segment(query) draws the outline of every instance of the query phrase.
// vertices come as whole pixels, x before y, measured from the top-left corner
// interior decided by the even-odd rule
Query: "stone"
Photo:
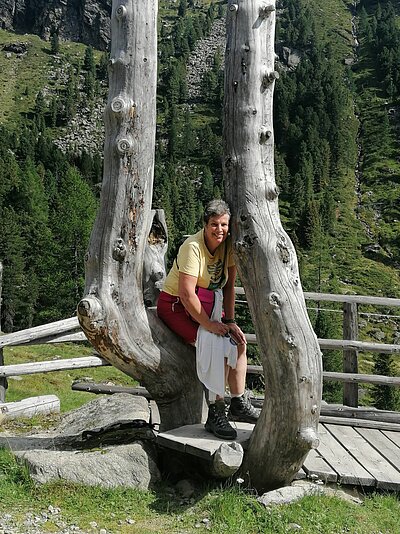
[[[61,480],[92,486],[99,486],[105,488],[125,487],[143,489],[152,488],[162,479],[154,458],[155,454],[151,447],[140,442],[127,445],[113,446],[99,450],[79,451],[58,451],[44,450],[16,451],[16,456],[25,462],[29,470],[31,478],[39,484]]]
[[[144,397],[121,393],[96,398],[81,407],[66,414],[56,428],[46,433],[14,436],[9,434],[0,433],[0,445],[14,450],[41,449],[59,449],[70,450],[97,447],[103,445],[130,443],[136,439],[145,439],[152,440],[155,436],[153,431],[149,425],[150,417],[150,411],[148,401]]]
[[[61,39],[81,42],[101,50],[105,50],[110,42],[110,28],[111,0],[85,0],[85,2],[68,2],[61,0],[38,0],[33,3],[26,0],[6,0],[0,2],[0,27],[8,31],[32,33],[37,35],[46,40],[50,39],[52,31],[55,27]]]
[[[304,483],[284,487],[265,493],[257,499],[258,502],[266,507],[277,505],[288,504],[299,500],[306,496],[313,495],[320,495],[324,492],[321,487],[312,483],[301,481]]]

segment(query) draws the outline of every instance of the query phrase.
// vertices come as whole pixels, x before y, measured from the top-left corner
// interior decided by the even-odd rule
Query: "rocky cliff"
[[[52,32],[57,32],[60,38],[81,42],[99,49],[103,50],[107,47],[110,37],[110,24],[111,0],[0,0],[0,28],[23,33],[34,33],[45,39],[49,39]]]

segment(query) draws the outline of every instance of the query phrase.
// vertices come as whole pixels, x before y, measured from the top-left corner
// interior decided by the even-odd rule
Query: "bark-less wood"
[[[8,384],[7,385],[7,381],[5,378],[1,378],[0,381],[0,402],[4,402],[5,400],[6,392]],[[1,261],[0,262],[0,335],[1,333],[1,317],[2,297],[2,285],[3,265]],[[0,348],[0,363],[1,367],[4,363],[3,350],[4,349]]]
[[[288,484],[299,470],[309,450],[319,445],[317,431],[322,389],[322,374],[321,353],[307,313],[299,276],[295,249],[281,225],[278,208],[278,193],[274,176],[274,142],[272,118],[272,107],[274,82],[277,77],[274,67],[275,2],[258,0],[230,0],[228,5],[227,24],[227,44],[225,60],[224,139],[224,171],[227,199],[232,209],[232,233],[239,274],[246,293],[261,354],[267,394],[260,418],[253,432],[243,466],[243,473],[251,485],[261,491]]]
[[[196,376],[193,348],[186,346],[151,313],[147,313],[144,305],[142,277],[145,249],[149,242],[153,177],[156,117],[157,15],[157,3],[152,0],[115,0],[112,7],[111,22],[112,41],[109,73],[110,85],[105,117],[104,173],[99,212],[92,233],[86,260],[86,295],[78,306],[78,315],[81,326],[87,337],[102,357],[122,371],[140,381],[149,391],[159,406],[163,428],[167,429],[200,421],[203,408],[202,388]]]
[[[60,401],[58,397],[54,395],[43,395],[24,399],[20,401],[5,403],[0,403],[0,412],[4,417],[7,420],[24,417],[32,417],[41,414],[60,413]]]
[[[358,308],[356,303],[343,303],[343,339],[356,340],[358,339]],[[343,351],[343,371],[347,373],[358,374],[358,351],[353,349],[347,349]],[[348,406],[354,407],[358,407],[358,384],[346,382],[343,389],[343,403]]]

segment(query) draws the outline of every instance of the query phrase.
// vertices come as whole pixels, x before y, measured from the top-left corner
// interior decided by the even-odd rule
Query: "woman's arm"
[[[221,322],[210,320],[199,299],[196,293],[197,277],[189,275],[183,273],[179,273],[179,297],[184,307],[193,318],[196,321],[207,330],[215,334],[224,335],[229,331],[229,327]]]
[[[228,268],[228,279],[226,284],[223,289],[225,319],[229,321],[230,320],[235,320],[235,287],[236,275],[237,271],[236,266],[232,266]],[[240,344],[246,344],[247,342],[244,334],[237,324],[233,322],[234,323],[227,323],[226,326],[228,326],[229,330],[232,334],[233,338]]]

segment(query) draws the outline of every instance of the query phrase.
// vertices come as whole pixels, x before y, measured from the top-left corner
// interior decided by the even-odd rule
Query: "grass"
[[[69,411],[76,408],[93,399],[93,394],[85,392],[71,391],[71,383],[76,380],[91,380],[95,382],[126,386],[135,386],[136,382],[128,376],[111,366],[105,367],[82,369],[25,375],[9,379],[9,387],[6,394],[6,401],[11,402],[38,395],[55,394],[60,398],[61,412]],[[58,345],[50,344],[34,346],[28,346],[8,347],[4,349],[4,361],[6,365],[51,360],[88,356],[93,354],[93,350],[87,345],[76,345],[71,343]],[[33,424],[37,424],[39,420],[34,419]]]
[[[47,514],[48,520],[41,525],[46,532],[55,532],[59,529],[60,521],[77,526],[85,532],[94,532],[102,528],[113,534],[138,533],[142,534],[162,532],[188,534],[199,532],[246,534],[266,533],[283,534],[297,528],[305,533],[337,533],[341,532],[360,533],[394,533],[398,531],[398,519],[400,511],[400,504],[396,495],[367,495],[362,505],[346,502],[335,496],[307,497],[296,503],[267,509],[257,502],[255,495],[243,490],[238,486],[212,486],[199,484],[191,498],[183,498],[174,486],[164,483],[152,491],[141,491],[130,489],[105,489],[60,483],[35,486],[31,481],[24,466],[17,463],[12,454],[0,449],[0,514],[10,513],[20,526],[29,513],[40,518]],[[48,513],[51,508],[57,513]]]

